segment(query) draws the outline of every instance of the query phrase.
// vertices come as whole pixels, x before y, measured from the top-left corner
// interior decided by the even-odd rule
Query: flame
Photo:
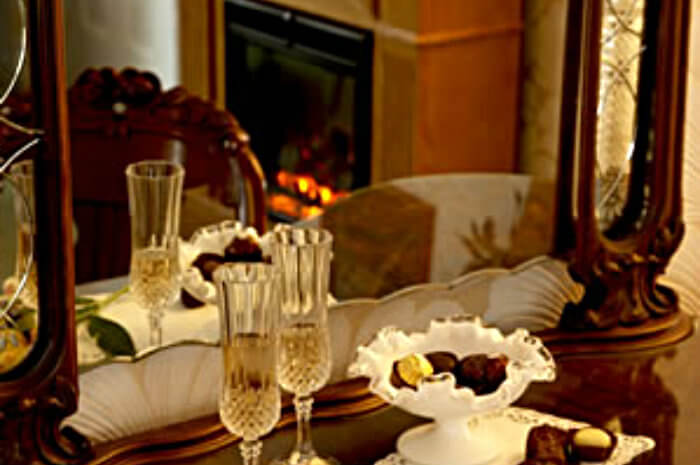
[[[330,204],[333,200],[333,193],[332,189],[326,186],[320,186],[319,189],[318,189],[322,205],[326,206]]]
[[[348,196],[350,192],[342,191],[335,191],[330,186],[320,185],[312,176],[292,173],[281,169],[275,176],[278,186],[287,190],[290,194],[271,194],[268,198],[269,208],[292,217],[301,218],[306,218],[323,213],[323,208],[331,205],[341,198]]]
[[[321,207],[315,206],[306,206],[302,208],[302,217],[304,218],[308,218],[310,217],[319,215],[323,213],[323,209]]]
[[[300,193],[305,194],[309,192],[310,187],[310,183],[308,179],[304,177],[302,177],[297,180],[297,186]]]
[[[283,171],[279,171],[276,175],[277,183],[280,186],[288,186],[289,182],[289,175],[287,172]]]

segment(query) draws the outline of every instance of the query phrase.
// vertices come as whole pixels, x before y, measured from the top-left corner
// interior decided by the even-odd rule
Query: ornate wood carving
[[[229,208],[232,219],[237,205],[239,218],[263,232],[266,218],[263,172],[249,147],[249,137],[230,113],[219,110],[211,103],[194,96],[179,87],[163,93],[158,77],[150,73],[128,69],[118,72],[108,67],[100,70],[90,69],[81,74],[69,91],[72,152],[72,172],[74,179],[74,211],[80,239],[76,249],[76,282],[81,282],[127,274],[129,265],[128,201],[123,173],[128,164],[148,158],[173,159],[183,163],[186,169],[185,188],[206,186],[208,198],[217,205]],[[190,218],[186,206],[183,210],[183,222]],[[110,250],[105,250],[104,244],[115,244]],[[182,234],[192,234],[190,229]]]
[[[231,157],[236,158],[248,192],[246,210],[248,222],[261,232],[265,230],[266,210],[264,191],[264,177],[261,167],[249,147],[249,137],[230,113],[218,109],[211,103],[189,94],[185,89],[178,87],[163,93],[159,79],[151,73],[128,69],[119,72],[107,68],[99,70],[91,69],[84,72],[69,91],[71,129],[73,133],[100,133],[110,137],[126,137],[134,133],[148,134],[163,138],[180,140],[205,156],[210,155],[226,164]],[[188,170],[188,183],[194,185],[211,184],[212,170]],[[213,190],[224,190],[224,186],[212,186]]]
[[[36,342],[28,357],[10,372],[0,376],[0,429],[3,443],[0,449],[0,462],[7,464],[45,463],[58,465],[80,463],[89,458],[90,450],[85,440],[73,431],[59,429],[62,419],[76,410],[77,402],[77,368],[74,311],[73,256],[71,234],[71,189],[69,163],[68,125],[63,48],[63,24],[62,5],[59,0],[29,0],[29,22],[35,117],[34,126],[42,128],[43,134],[35,156],[35,174],[42,182],[36,182],[37,259],[40,325]]]
[[[596,116],[598,93],[602,0],[570,3],[568,25],[565,99],[562,110],[560,202],[557,245],[562,253],[571,248],[572,274],[587,287],[583,301],[565,307],[560,326],[564,329],[573,330],[611,328],[620,325],[637,325],[678,311],[677,295],[657,281],[680,242],[684,232],[681,214],[681,185],[682,139],[687,59],[689,0],[669,2],[650,0],[646,1],[647,46],[640,70],[637,147],[632,162],[632,172],[627,204],[620,217],[604,234],[600,231],[595,211],[594,188],[594,166],[596,154]]]

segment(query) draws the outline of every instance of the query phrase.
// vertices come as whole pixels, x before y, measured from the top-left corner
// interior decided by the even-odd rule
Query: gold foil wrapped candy
[[[394,362],[391,377],[391,382],[396,388],[405,387],[416,388],[419,381],[425,377],[434,374],[433,367],[426,357],[421,354],[412,354]]]

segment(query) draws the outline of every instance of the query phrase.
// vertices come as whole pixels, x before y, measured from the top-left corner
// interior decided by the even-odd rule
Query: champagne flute
[[[162,342],[162,319],[165,308],[174,303],[180,291],[180,274],[178,252],[180,210],[184,171],[181,165],[172,162],[159,160],[148,160],[128,165],[126,172],[129,200],[129,209],[131,225],[131,248],[130,291],[138,303],[148,311],[151,346],[160,346]]]
[[[277,377],[278,328],[279,316],[279,274],[277,268],[272,265],[260,263],[233,263],[219,266],[213,274],[218,299],[224,367],[222,387],[219,400],[219,410],[221,421],[230,432],[241,437],[240,450],[245,465],[258,465],[262,449],[261,436],[269,433],[280,418],[281,401]]]
[[[311,418],[314,393],[323,387],[330,377],[331,365],[331,354],[327,315],[327,298],[329,282],[332,239],[330,231],[319,229],[308,229],[287,227],[273,233],[271,244],[273,252],[273,262],[280,270],[282,283],[281,288],[280,344],[278,361],[280,384],[284,389],[294,394],[294,402],[297,419],[297,443],[284,464],[306,464],[321,465],[325,463],[338,463],[335,459],[319,457],[313,446],[311,432]]]
[[[15,198],[15,204],[17,223],[17,240],[16,279],[20,282],[23,276],[27,275],[24,287],[20,294],[21,300],[27,305],[36,309],[38,305],[38,289],[36,263],[33,259],[34,255],[33,239],[36,233],[35,216],[34,171],[34,160],[26,160],[10,166],[10,176],[17,186],[18,194]]]

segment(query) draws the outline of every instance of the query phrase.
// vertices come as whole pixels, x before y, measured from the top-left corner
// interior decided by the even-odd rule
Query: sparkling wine
[[[156,309],[163,308],[171,304],[176,298],[179,292],[179,270],[176,250],[148,248],[136,251],[132,254],[130,278],[130,290],[140,305],[148,309]]]
[[[331,366],[329,332],[327,326],[318,324],[302,323],[282,329],[280,333],[280,346],[279,369],[280,383],[283,388],[298,395],[308,395],[320,389],[327,381],[330,375]]]
[[[224,347],[224,373],[226,373],[220,397],[220,418],[229,431],[242,437],[247,440],[253,440],[269,432],[279,420],[281,404],[276,374],[276,345],[273,338],[251,334],[236,335],[233,340]]]

